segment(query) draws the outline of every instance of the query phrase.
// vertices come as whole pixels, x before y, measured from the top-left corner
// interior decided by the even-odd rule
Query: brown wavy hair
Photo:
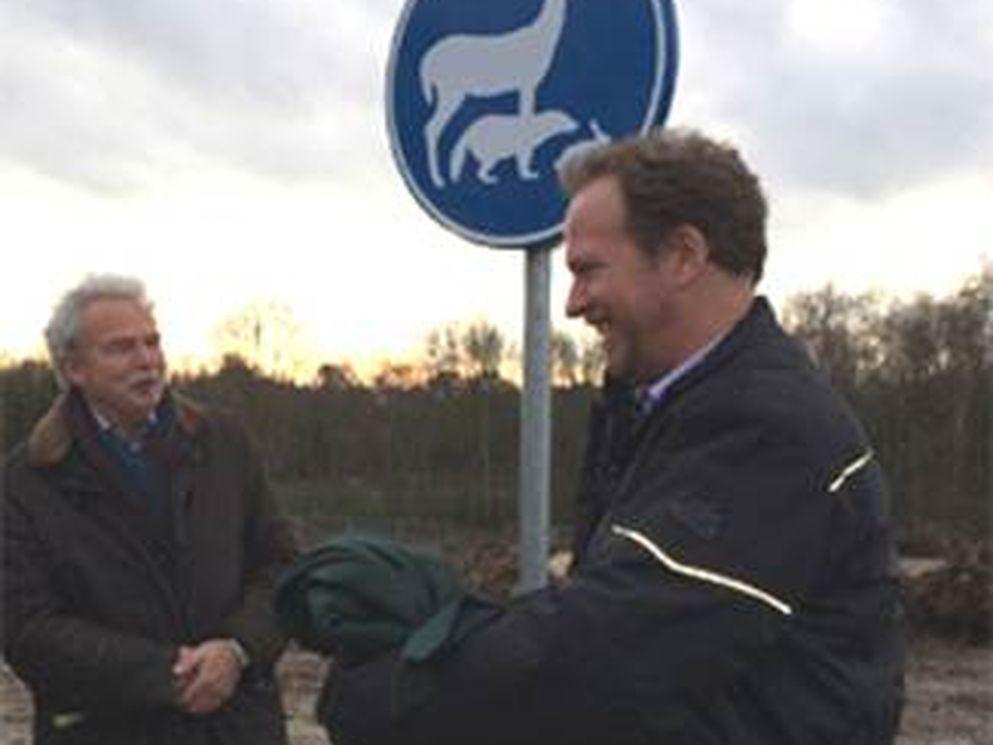
[[[767,250],[766,239],[767,203],[757,176],[749,170],[736,149],[728,144],[714,141],[693,130],[679,129],[658,129],[646,135],[622,140],[592,149],[566,163],[560,175],[561,182],[569,196],[573,196],[592,181],[607,176],[614,176],[619,183],[626,210],[627,227],[638,246],[650,254],[659,251],[672,228],[686,224],[694,226],[706,237],[711,250],[711,261],[731,274],[750,277],[756,283],[762,277]]]

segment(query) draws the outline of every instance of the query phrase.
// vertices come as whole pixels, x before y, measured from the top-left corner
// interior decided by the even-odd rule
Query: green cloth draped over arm
[[[344,665],[358,664],[397,647],[405,660],[416,663],[438,658],[480,626],[495,618],[501,611],[497,605],[466,590],[455,573],[439,559],[385,539],[344,534],[301,556],[279,579],[275,600],[276,612],[286,632],[308,649],[333,656]]]

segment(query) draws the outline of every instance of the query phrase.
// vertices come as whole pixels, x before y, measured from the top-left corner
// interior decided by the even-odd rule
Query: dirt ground
[[[897,745],[993,745],[993,647],[970,647],[933,639],[923,639],[912,644],[907,677],[907,704]],[[279,669],[287,711],[289,729],[293,745],[329,745],[321,727],[313,719],[313,704],[325,672],[324,662],[312,654],[292,650],[281,661]],[[0,672],[0,745],[30,745],[31,706],[22,686],[5,666]]]
[[[918,640],[911,647],[906,681],[907,689],[907,704],[903,715],[898,745],[993,745],[993,647],[973,647],[932,639]]]

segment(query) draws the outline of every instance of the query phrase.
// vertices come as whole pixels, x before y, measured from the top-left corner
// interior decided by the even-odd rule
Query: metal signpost
[[[556,176],[561,164],[585,148],[648,130],[664,121],[671,102],[677,65],[676,21],[670,0],[407,0],[394,36],[388,73],[387,116],[391,149],[404,181],[419,204],[444,226],[470,241],[497,248],[526,249],[524,383],[521,416],[520,530],[521,540],[520,590],[535,589],[545,583],[549,539],[551,435],[550,334],[549,309],[551,248],[559,241],[566,204]]]

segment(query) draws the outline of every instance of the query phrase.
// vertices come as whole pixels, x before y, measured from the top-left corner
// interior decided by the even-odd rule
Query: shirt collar
[[[147,433],[158,423],[158,416],[156,410],[153,409],[149,414],[144,425],[136,438],[127,437],[122,433],[87,400],[86,404],[101,433],[113,435],[123,442],[133,451],[137,451],[141,449],[142,441]]]
[[[679,365],[661,376],[651,383],[638,387],[637,392],[638,409],[640,414],[645,414],[652,410],[664,397],[667,392],[674,384],[702,362],[707,355],[711,351],[724,339],[727,333],[716,336],[692,354]]]

